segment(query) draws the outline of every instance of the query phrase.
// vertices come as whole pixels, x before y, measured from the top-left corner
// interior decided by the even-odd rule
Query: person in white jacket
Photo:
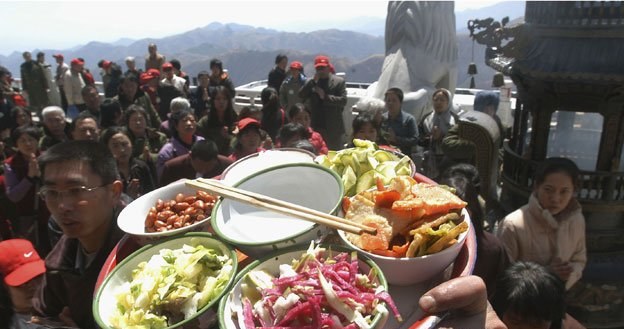
[[[550,268],[556,274],[565,282],[567,290],[581,278],[587,259],[585,231],[585,221],[580,204],[574,196],[579,186],[579,169],[571,160],[563,158],[548,158],[538,167],[534,180],[534,189],[527,204],[505,217],[499,227],[498,236],[506,248],[512,262],[519,261],[531,261]]]
[[[82,69],[84,62],[76,58],[70,62],[70,70],[66,71],[64,77],[64,90],[68,105],[67,114],[72,120],[77,116],[79,112],[85,109],[85,103],[81,93],[82,89],[86,84],[81,74]]]

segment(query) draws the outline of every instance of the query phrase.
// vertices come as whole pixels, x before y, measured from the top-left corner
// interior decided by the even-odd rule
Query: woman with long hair
[[[202,118],[198,124],[198,133],[205,138],[213,140],[217,145],[220,154],[227,156],[232,153],[231,145],[237,120],[237,115],[233,108],[232,99],[228,89],[222,86],[218,86],[213,89],[210,100],[210,110],[209,115]]]

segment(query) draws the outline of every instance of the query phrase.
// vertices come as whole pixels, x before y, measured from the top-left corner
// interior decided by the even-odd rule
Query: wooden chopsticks
[[[213,193],[220,196],[279,213],[290,216],[295,217],[355,234],[369,233],[375,236],[377,231],[375,228],[366,226],[358,223],[351,222],[343,218],[331,215],[312,209],[277,199],[264,195],[232,187],[223,184],[215,180],[201,179],[187,180],[185,185],[198,189]]]

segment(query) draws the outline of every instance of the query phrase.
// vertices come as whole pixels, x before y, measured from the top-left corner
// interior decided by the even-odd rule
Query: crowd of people
[[[353,121],[353,135],[346,139],[342,113],[347,100],[344,79],[336,75],[329,57],[320,55],[314,59],[315,75],[307,78],[299,61],[289,63],[287,55],[279,54],[268,76],[269,86],[261,92],[262,108],[244,107],[238,114],[233,108],[234,84],[219,59],[212,59],[209,70],[198,73],[199,86],[191,92],[189,76],[181,70],[181,62],[158,53],[156,45],[149,44],[144,70],[137,69],[134,57],[125,58],[126,72],[116,63],[104,59],[97,64],[102,69],[104,98],[100,97],[92,76],[78,57],[66,64],[62,54],[54,54],[57,64],[55,79],[45,76],[46,67],[25,52],[21,71],[23,91],[10,89],[11,73],[0,68],[1,88],[0,151],[4,161],[0,183],[4,194],[0,202],[0,328],[21,328],[43,326],[96,327],[90,307],[99,270],[122,235],[115,218],[124,206],[151,190],[183,178],[215,177],[236,160],[268,148],[297,147],[318,155],[350,146],[353,138],[369,140],[411,156],[418,147],[426,148],[440,173],[435,179],[454,188],[467,203],[477,238],[478,256],[473,276],[453,280],[435,288],[421,297],[420,307],[431,314],[454,308],[458,315],[446,320],[449,326],[479,328],[583,328],[565,312],[564,292],[580,279],[586,262],[584,218],[574,195],[579,186],[579,170],[571,160],[559,158],[546,159],[538,169],[529,203],[501,219],[496,230],[484,228],[484,209],[479,197],[479,177],[473,162],[454,159],[447,150],[475,146],[457,138],[458,116],[452,110],[452,94],[446,89],[435,90],[432,97],[433,110],[419,122],[403,108],[403,91],[397,87],[386,90],[384,99],[359,104],[360,113]],[[496,118],[497,94],[486,92],[475,97],[475,109]],[[51,105],[50,88],[58,91],[60,105]]]

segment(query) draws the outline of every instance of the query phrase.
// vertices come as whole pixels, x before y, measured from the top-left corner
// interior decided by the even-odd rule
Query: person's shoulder
[[[62,234],[60,238],[52,249],[45,258],[44,260],[47,271],[54,271],[72,268],[74,263],[75,257],[79,243],[77,239],[70,238]]]
[[[165,143],[159,152],[159,154],[167,154],[171,152],[174,148],[175,147],[171,139]]]
[[[165,138],[166,138],[166,135],[163,133],[151,127],[147,129],[150,138],[160,139]],[[169,122],[168,120],[163,120],[165,121],[162,121],[160,126],[168,128]]]
[[[165,162],[164,166],[168,168],[174,168],[182,166],[187,162],[191,163],[190,162],[190,153],[186,153],[188,154],[181,155],[173,158]]]
[[[332,80],[336,83],[344,83],[345,81],[345,79],[343,77],[333,74],[330,77],[331,81]]]
[[[235,162],[234,160],[227,156],[225,156],[220,154],[216,156],[218,160],[221,165],[226,167],[230,165]]]
[[[515,210],[504,217],[500,224],[502,226],[517,226],[521,224],[526,218],[528,208],[528,204],[523,206]]]
[[[421,123],[425,123],[428,120],[433,117],[433,113],[436,111],[430,111],[429,113],[425,114],[421,120]]]
[[[134,157],[133,156],[131,162],[132,166],[137,166],[143,168],[149,168],[149,167],[145,161],[141,159]]]
[[[406,121],[409,120],[416,121],[415,117],[411,114],[405,111],[406,110],[401,110],[401,114]]]

